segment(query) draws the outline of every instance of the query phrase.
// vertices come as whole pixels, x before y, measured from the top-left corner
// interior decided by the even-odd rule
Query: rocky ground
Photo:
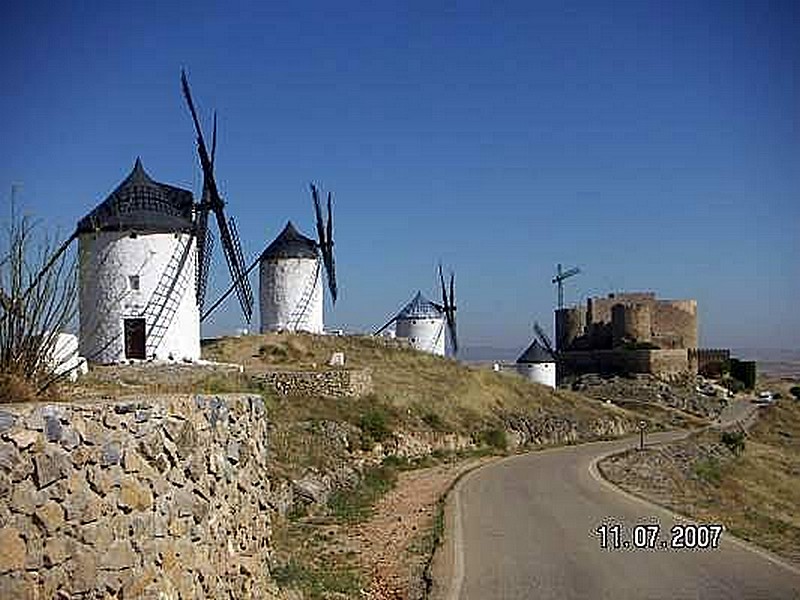
[[[800,564],[800,467],[800,402],[790,398],[787,389],[794,382],[772,383],[774,389],[781,390],[783,397],[778,403],[760,408],[749,429],[745,430],[738,425],[725,431],[709,429],[694,434],[683,440],[641,451],[632,450],[603,460],[598,466],[605,477],[628,491],[699,521],[721,523],[734,535],[753,542]]]
[[[636,404],[653,404],[676,410],[701,419],[714,419],[728,403],[720,392],[715,397],[697,392],[695,380],[688,378],[684,381],[669,383],[650,375],[642,374],[630,377],[615,376],[606,378],[593,374],[578,377],[571,385],[573,390],[598,400],[607,401],[636,410]]]

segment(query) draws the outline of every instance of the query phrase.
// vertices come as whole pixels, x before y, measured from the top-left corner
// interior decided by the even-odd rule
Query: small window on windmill
[[[133,291],[140,291],[140,279],[139,275],[131,275],[128,277],[129,289]]]

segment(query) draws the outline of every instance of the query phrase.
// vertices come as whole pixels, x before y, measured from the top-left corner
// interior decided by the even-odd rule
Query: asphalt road
[[[638,443],[630,439],[549,450],[510,458],[474,471],[457,485],[450,497],[451,509],[447,567],[439,567],[436,576],[445,580],[437,595],[451,600],[462,599],[488,600],[587,599],[767,599],[800,598],[800,570],[767,553],[744,544],[723,533],[717,550],[673,550],[661,548],[661,542],[670,543],[670,528],[676,523],[685,523],[670,512],[626,494],[600,478],[592,464],[600,457]],[[656,550],[602,549],[596,528],[610,519],[623,526],[623,538],[631,542],[632,528],[640,522],[661,524]],[[648,436],[651,443],[680,437],[680,432]]]

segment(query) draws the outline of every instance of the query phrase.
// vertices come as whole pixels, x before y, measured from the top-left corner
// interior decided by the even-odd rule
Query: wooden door
[[[125,357],[129,359],[146,359],[146,335],[145,318],[124,318]]]

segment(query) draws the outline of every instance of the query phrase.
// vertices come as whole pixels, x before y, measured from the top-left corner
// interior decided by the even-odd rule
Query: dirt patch
[[[435,547],[436,529],[441,526],[438,502],[461,473],[494,459],[488,456],[398,473],[394,487],[374,502],[369,518],[357,522],[332,516],[298,518],[280,528],[276,561],[284,566],[294,562],[297,576],[284,580],[285,587],[301,589],[305,598],[369,598],[373,600],[418,600],[425,596],[425,570]]]

